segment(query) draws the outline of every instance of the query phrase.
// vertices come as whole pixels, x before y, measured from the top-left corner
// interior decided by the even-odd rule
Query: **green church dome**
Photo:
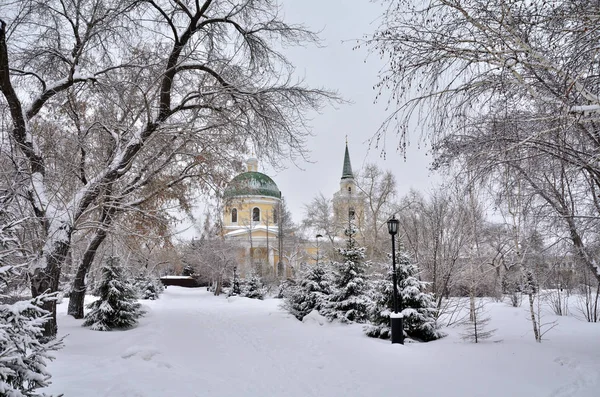
[[[281,193],[276,184],[270,177],[262,173],[255,171],[249,171],[238,175],[233,178],[224,192],[224,197],[229,198],[237,196],[244,196],[248,195],[255,196],[267,196],[277,198],[281,198]]]

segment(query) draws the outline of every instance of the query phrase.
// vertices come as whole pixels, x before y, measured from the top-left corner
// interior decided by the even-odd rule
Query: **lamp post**
[[[393,286],[393,299],[394,313],[390,315],[391,337],[392,344],[397,343],[404,344],[403,325],[403,317],[401,313],[398,313],[398,303],[397,278],[396,266],[395,249],[395,236],[398,232],[399,221],[394,216],[387,221],[388,231],[391,236],[392,244]]]
[[[320,234],[318,234],[315,236],[316,240],[316,246],[317,250],[316,257],[316,264],[318,267],[319,261],[319,238],[320,238],[324,237]]]

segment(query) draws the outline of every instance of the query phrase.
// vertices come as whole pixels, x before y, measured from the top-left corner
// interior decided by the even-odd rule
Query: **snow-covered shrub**
[[[40,296],[30,300],[17,302],[11,305],[0,304],[0,395],[13,397],[38,396],[35,390],[49,385],[51,376],[46,369],[48,361],[54,359],[50,352],[60,349],[62,345],[62,339],[45,342],[41,341],[44,323],[50,318],[49,313],[39,307],[47,299],[54,299],[48,296]]]
[[[517,268],[513,266],[509,271],[504,274],[501,284],[503,293],[508,295],[510,299],[511,305],[514,307],[519,307],[522,302],[522,277],[521,273]]]
[[[427,286],[426,282],[420,281],[417,277],[419,270],[417,266],[412,263],[408,255],[401,251],[396,253],[397,261],[397,271],[399,300],[398,305],[404,317],[404,331],[407,336],[422,341],[430,341],[445,336],[437,329],[436,320],[436,313],[437,309],[432,294],[425,291]],[[372,298],[374,302],[369,314],[371,324],[363,328],[368,336],[386,339],[391,337],[390,322],[390,315],[393,311],[393,281],[392,266],[390,262],[381,266],[388,271],[377,280],[373,282]]]
[[[42,341],[43,326],[50,317],[49,313],[40,307],[44,302],[56,297],[49,295],[42,295],[32,299],[14,301],[11,297],[7,297],[8,290],[15,279],[20,278],[20,271],[28,259],[22,255],[19,242],[15,234],[15,229],[19,227],[20,222],[17,217],[12,216],[8,212],[10,197],[0,190],[0,303],[0,334],[0,396],[21,397],[27,397],[38,396],[36,389],[48,386],[51,376],[46,368],[48,361],[53,359],[51,352],[60,349],[62,345],[62,339],[47,341]]]
[[[91,311],[85,315],[85,320],[82,326],[91,326],[92,330],[108,331],[114,328],[122,329],[131,327],[137,324],[137,319],[142,316],[141,306],[137,301],[137,295],[135,289],[125,278],[121,267],[118,258],[114,257],[110,257],[102,269],[102,279],[98,289],[99,295],[99,299],[93,302],[87,306]]]
[[[134,279],[134,286],[137,292],[140,299],[147,300],[154,300],[159,299],[160,295],[164,290],[164,287],[160,281],[160,280],[148,274],[143,273]]]
[[[327,302],[320,313],[330,320],[336,319],[345,323],[354,322],[363,323],[367,321],[368,315],[372,302],[368,294],[368,286],[365,271],[368,264],[364,262],[365,254],[365,248],[356,246],[356,243],[353,237],[355,231],[353,228],[346,232],[349,237],[346,248],[340,248],[338,251],[344,259],[342,263],[332,263],[335,271],[333,292],[328,296]]]
[[[241,295],[242,296],[253,299],[258,299],[262,300],[266,294],[266,290],[260,277],[256,273],[252,273],[250,277],[245,282],[242,288]]]
[[[278,299],[283,299],[287,297],[297,286],[296,281],[292,279],[288,278],[289,279],[282,280],[279,284],[277,288],[277,293],[275,297]]]
[[[328,296],[332,293],[332,275],[327,266],[323,262],[312,266],[307,267],[301,275],[296,285],[288,289],[287,293],[285,294],[283,307],[298,319],[301,320],[309,313],[314,310],[320,311],[326,306]]]

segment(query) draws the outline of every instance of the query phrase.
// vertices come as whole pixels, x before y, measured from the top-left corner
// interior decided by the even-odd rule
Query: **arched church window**
[[[237,223],[238,219],[238,213],[236,208],[233,208],[231,212],[231,222],[233,223]]]
[[[254,207],[252,211],[252,220],[255,222],[259,222],[260,220],[260,210],[258,207]]]
[[[349,185],[348,187],[348,193],[351,194],[352,193],[352,189]]]
[[[272,212],[273,216],[273,223],[276,224],[277,224],[278,220],[278,213],[276,208],[274,208]]]

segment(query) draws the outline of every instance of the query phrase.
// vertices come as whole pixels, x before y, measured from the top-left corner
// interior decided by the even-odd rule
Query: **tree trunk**
[[[58,288],[62,265],[65,263],[70,247],[70,233],[67,233],[68,239],[57,241],[54,244],[52,252],[46,255],[46,267],[37,269],[31,277],[31,292],[33,297],[37,297],[44,294],[57,292]],[[50,318],[44,323],[43,330],[43,338],[47,340],[55,338],[57,333],[56,306],[56,300],[52,299],[44,302],[40,307],[50,313]]]
[[[77,319],[83,318],[84,314],[84,301],[86,290],[85,278],[92,264],[99,246],[104,240],[106,236],[106,229],[98,229],[92,240],[89,244],[78,268],[77,271],[70,294],[68,310],[68,314]]]
[[[539,329],[538,328],[538,324],[535,316],[534,305],[534,298],[533,294],[529,294],[528,293],[531,318],[535,338],[537,342],[541,342],[541,338]]]
[[[79,320],[84,317],[84,300],[87,288],[85,283],[85,279],[94,260],[97,250],[107,236],[107,229],[112,221],[115,210],[112,206],[104,209],[100,221],[102,227],[97,229],[92,239],[88,245],[81,261],[78,267],[76,275],[71,289],[68,308],[68,314]]]

